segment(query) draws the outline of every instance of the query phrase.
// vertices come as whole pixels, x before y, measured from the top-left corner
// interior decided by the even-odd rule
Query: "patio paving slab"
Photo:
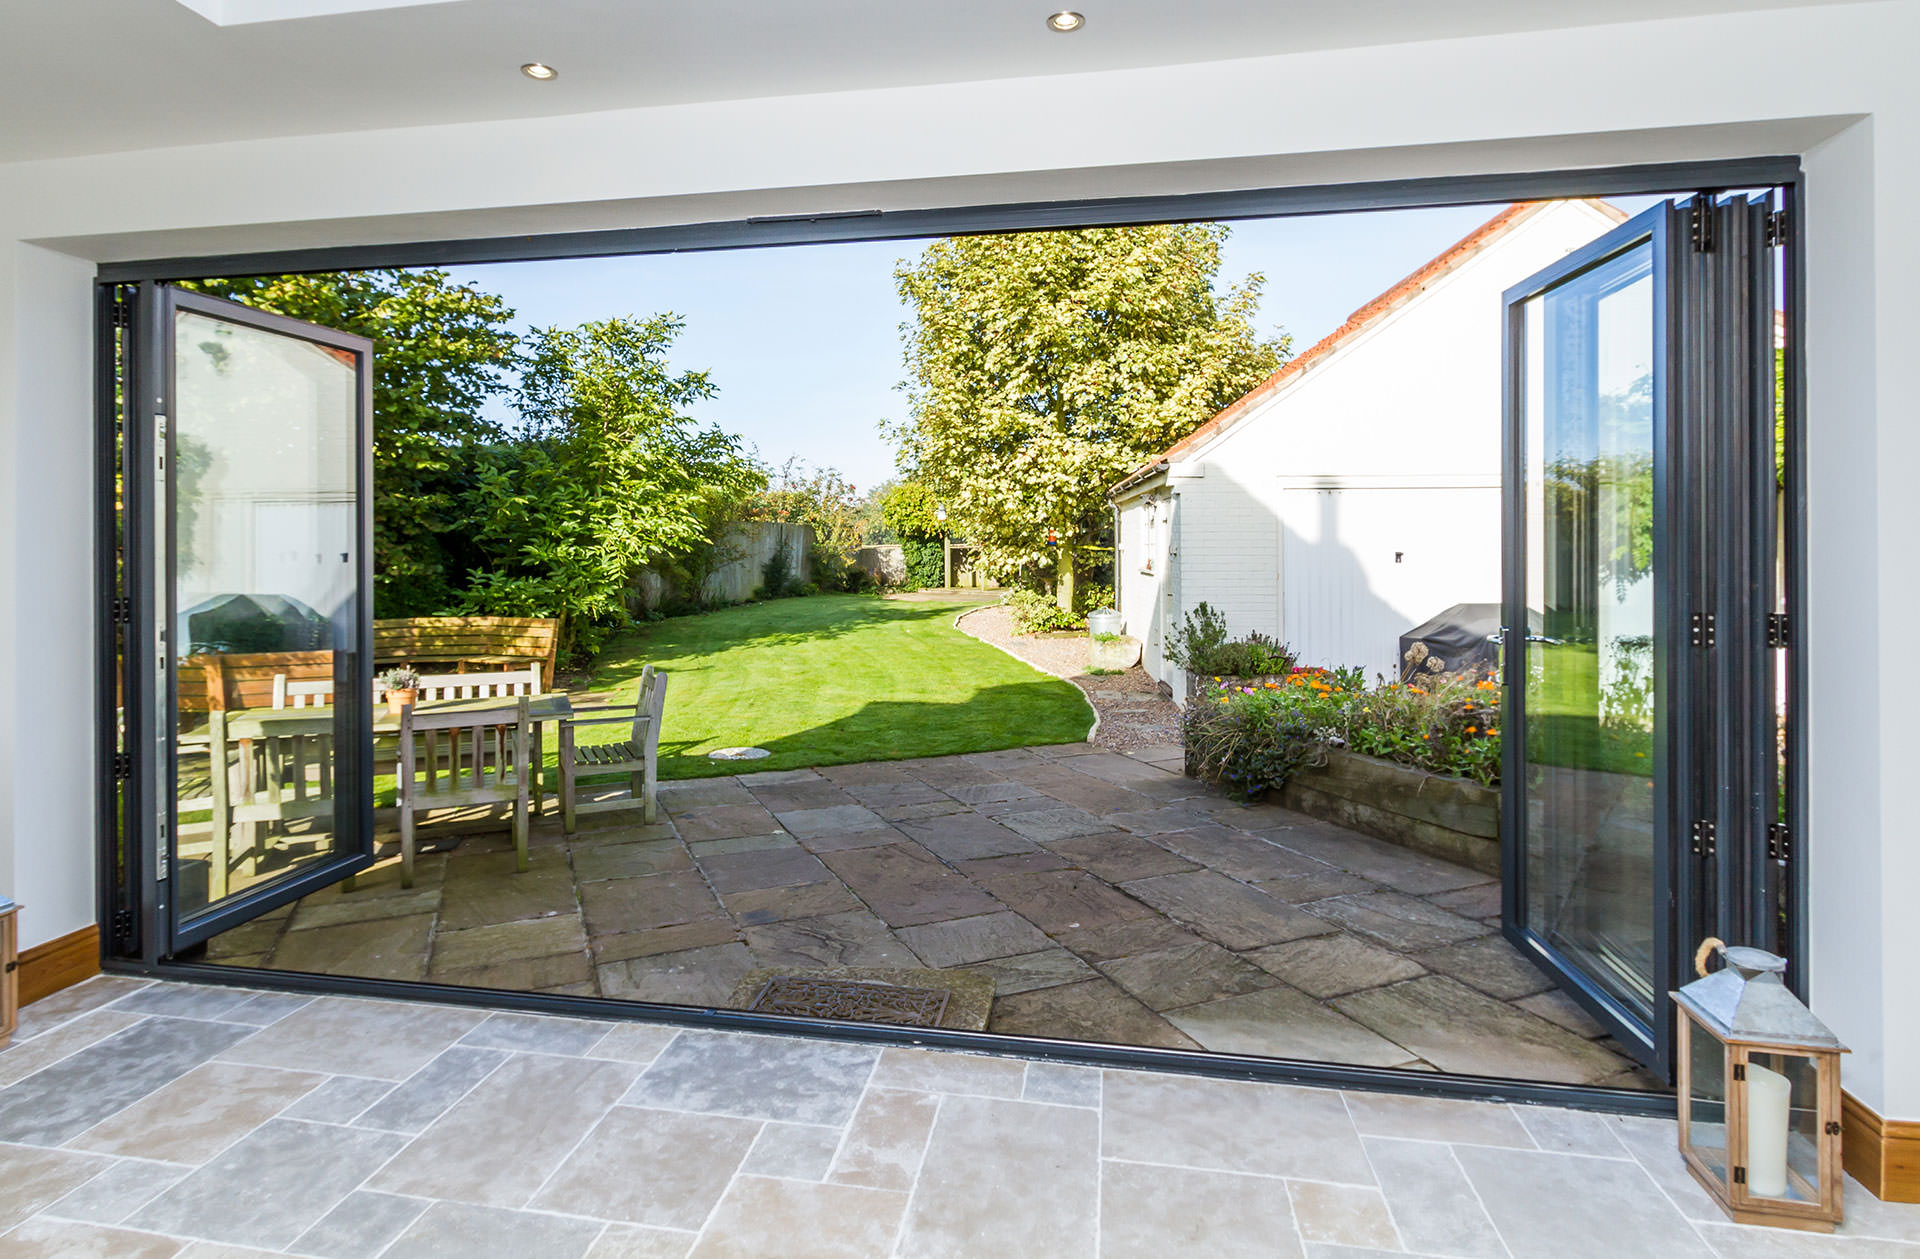
[[[899,936],[929,967],[962,966],[992,958],[1028,953],[1052,947],[1052,941],[1038,928],[1015,913],[999,912],[900,929]]]
[[[821,917],[800,919],[746,928],[745,940],[760,966],[780,968],[837,967],[919,967],[921,959],[877,917],[864,909]]]
[[[1231,950],[1249,949],[1332,931],[1334,926],[1259,890],[1210,870],[1201,870],[1126,883],[1124,890]]]
[[[1196,864],[1157,843],[1125,832],[1118,831],[1068,839],[1048,846],[1055,858],[1064,858],[1111,884],[1196,869]]]
[[[429,949],[435,921],[434,913],[424,912],[397,918],[382,918],[287,932],[273,951],[275,968],[323,974],[354,975],[380,979],[421,980],[427,978]]]
[[[1343,932],[1306,938],[1250,951],[1242,956],[1303,991],[1322,1000],[1351,992],[1416,977],[1426,972],[1422,966],[1404,955],[1388,950],[1351,934]]]
[[[1056,933],[1069,930],[1100,927],[1153,916],[1152,909],[1084,871],[1065,870],[1006,876],[993,880],[987,886],[994,896],[1045,932]]]
[[[666,927],[591,937],[589,947],[594,961],[600,965],[658,954],[688,950],[733,942],[740,938],[741,930],[734,920],[726,917],[715,917]],[[856,903],[847,896],[845,903],[832,906],[827,910],[855,907]],[[742,896],[762,896],[770,893],[746,893]],[[779,893],[789,889],[771,889]],[[796,917],[813,915],[796,913]],[[823,888],[831,885],[814,885]]]
[[[1514,1001],[1553,989],[1553,980],[1498,935],[1488,935],[1414,955],[1420,964],[1434,972],[1449,975],[1490,996],[1507,1001]]]
[[[898,829],[935,855],[950,863],[1035,852],[1037,845],[993,819],[977,813],[967,813],[899,823]]]
[[[1098,973],[1069,951],[1057,947],[1035,952],[983,960],[970,965],[968,969],[983,972],[993,977],[995,994],[1001,998],[1095,978]]]
[[[827,807],[807,807],[776,814],[780,826],[788,833],[804,841],[826,835],[885,829],[887,822],[869,808],[850,801]]]
[[[872,1046],[794,1038],[686,1030],[651,1064],[621,1100],[622,1104],[795,1123],[843,1125],[852,1115],[881,1051]]]
[[[578,847],[571,853],[575,880],[582,883],[618,878],[638,877],[688,869],[692,863],[687,847],[674,839],[625,843],[602,843]]]
[[[1383,1036],[1409,1048],[1441,1070],[1454,1073],[1593,1085],[1619,1069],[1620,1057],[1554,1025],[1481,994],[1448,977],[1432,975],[1335,999],[1332,1006]]]
[[[1111,823],[1082,809],[1070,807],[1027,810],[1002,815],[1002,825],[1024,837],[1040,844],[1105,832],[1114,829]]]
[[[1307,905],[1306,912],[1396,951],[1418,953],[1492,933],[1485,924],[1450,913],[1413,896],[1392,892],[1378,892],[1356,896],[1329,898]]]
[[[1169,949],[1139,953],[1101,963],[1100,971],[1151,1008],[1159,1012],[1249,992],[1280,982],[1265,970],[1206,940]]]
[[[623,933],[723,916],[723,909],[697,870],[670,873],[585,884],[578,889],[589,932],[596,936]]]
[[[775,887],[723,894],[720,899],[725,909],[741,926],[753,926],[799,918],[812,918],[864,908],[843,884],[836,881]]]
[[[1090,980],[1029,991],[996,1000],[988,1030],[1015,1034],[1051,1036],[1065,1039],[1171,1048],[1199,1048],[1197,1043],[1109,980],[1097,978]]]
[[[716,805],[674,814],[674,822],[681,838],[689,842],[776,833],[782,829],[771,813],[757,803]]]
[[[1299,1259],[1304,1253],[1285,1186],[1237,1173],[1153,1166],[1107,1161],[1102,1172],[1100,1251],[1102,1259],[1161,1259],[1175,1255],[1204,1255],[1212,1259]]]
[[[1415,1064],[1416,1054],[1293,988],[1273,980],[1272,985],[1242,995],[1225,997],[1165,1012],[1167,1020],[1205,1048],[1216,1052],[1250,1054],[1309,1061],[1337,1061],[1359,1066],[1402,1067]]]
[[[816,776],[805,781],[767,784],[761,775],[755,775],[746,785],[758,803],[778,816],[788,812],[857,805],[861,802],[843,788]]]
[[[1001,907],[992,897],[918,846],[903,843],[824,854],[824,861],[857,896],[890,925],[897,928],[991,912]]]
[[[667,1002],[705,1007],[724,1007],[739,980],[757,964],[748,948],[737,941],[667,953],[655,953],[596,966],[596,979],[603,995],[641,1001]]]
[[[798,847],[783,847],[778,849],[730,853],[696,858],[696,863],[711,889],[719,894],[825,882],[833,876],[816,856]]]

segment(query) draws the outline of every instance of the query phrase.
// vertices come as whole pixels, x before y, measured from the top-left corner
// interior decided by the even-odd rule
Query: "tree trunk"
[[[1075,582],[1074,552],[1067,543],[1061,542],[1057,548],[1056,571],[1056,601],[1059,608],[1070,615],[1074,612]]]

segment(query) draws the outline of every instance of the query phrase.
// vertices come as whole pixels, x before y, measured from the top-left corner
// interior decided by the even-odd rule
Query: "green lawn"
[[[742,606],[656,622],[613,640],[595,663],[590,679],[570,689],[612,693],[629,703],[643,667],[649,663],[670,674],[661,746],[661,777],[673,779],[960,753],[1081,740],[1089,733],[1093,713],[1079,690],[960,632],[952,623],[957,613],[977,603],[892,600],[860,595],[819,595]],[[714,762],[705,753],[727,746],[758,746],[773,755],[750,762]],[[581,737],[604,742],[626,737],[619,727],[588,727]]]

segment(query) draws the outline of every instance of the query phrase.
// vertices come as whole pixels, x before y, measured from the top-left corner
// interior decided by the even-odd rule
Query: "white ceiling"
[[[0,162],[225,140],[606,110],[642,106],[1132,67],[1737,10],[1781,8],[1842,0],[1267,0],[1072,0],[1088,17],[1084,30],[1064,36],[1045,29],[1044,16],[1066,0],[444,0],[0,0],[0,47],[8,50],[0,86]],[[518,73],[519,64],[538,60],[559,68],[559,80],[537,84]]]

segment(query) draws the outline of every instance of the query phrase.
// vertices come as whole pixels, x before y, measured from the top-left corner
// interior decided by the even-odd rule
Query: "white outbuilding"
[[[1180,670],[1164,657],[1167,636],[1202,601],[1221,612],[1235,637],[1257,630],[1289,643],[1309,665],[1360,665],[1370,673],[1395,673],[1400,635],[1455,604],[1499,601],[1503,291],[1625,220],[1621,210],[1596,199],[1510,205],[1462,240],[1351,315],[1342,326],[1114,487],[1117,596],[1127,633],[1142,640],[1144,667],[1185,699]]]

